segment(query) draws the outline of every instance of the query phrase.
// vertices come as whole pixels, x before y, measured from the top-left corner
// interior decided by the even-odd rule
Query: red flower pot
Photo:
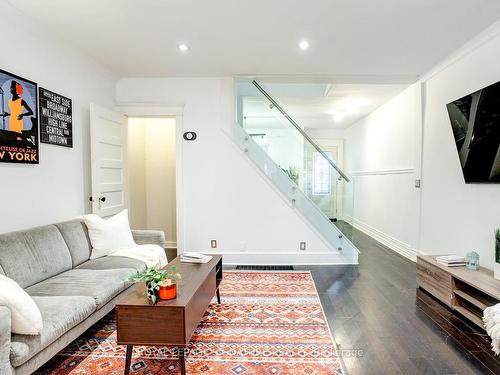
[[[177,291],[176,284],[171,284],[173,285],[160,285],[159,294],[159,298],[162,300],[168,300],[175,299],[177,294]]]

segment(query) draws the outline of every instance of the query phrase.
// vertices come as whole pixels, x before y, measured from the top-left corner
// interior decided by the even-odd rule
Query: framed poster
[[[0,69],[0,162],[7,163],[39,164],[38,117],[37,84],[33,82]]]
[[[40,142],[44,143],[57,145],[67,147],[73,147],[72,125],[72,100],[41,87],[39,89],[39,106],[40,128]]]

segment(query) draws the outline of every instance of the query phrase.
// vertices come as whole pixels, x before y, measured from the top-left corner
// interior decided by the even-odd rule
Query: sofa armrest
[[[135,242],[138,244],[153,244],[161,246],[163,248],[165,248],[165,235],[164,231],[158,230],[132,230],[132,234]]]
[[[11,341],[11,314],[10,309],[5,306],[0,306],[0,374],[12,374],[11,369],[12,369],[10,361]]]

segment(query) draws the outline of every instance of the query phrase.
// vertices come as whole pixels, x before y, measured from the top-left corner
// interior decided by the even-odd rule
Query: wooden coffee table
[[[161,300],[155,305],[150,305],[146,297],[145,284],[138,284],[133,286],[134,290],[116,305],[117,341],[118,345],[127,345],[124,374],[129,374],[133,345],[156,346],[163,346],[170,345],[179,347],[179,354],[181,373],[185,375],[185,362],[184,351],[211,301],[215,294],[220,304],[219,285],[222,279],[222,256],[214,255],[212,260],[205,264],[181,263],[178,256],[168,266],[176,266],[182,278],[177,285],[177,298],[169,301]]]

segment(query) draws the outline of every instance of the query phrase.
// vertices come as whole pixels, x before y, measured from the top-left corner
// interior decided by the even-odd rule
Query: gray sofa
[[[75,220],[13,233],[0,235],[0,273],[15,280],[33,299],[41,311],[43,322],[43,329],[40,335],[34,336],[11,334],[11,311],[4,306],[0,306],[0,374],[30,374],[37,369],[91,326],[113,309],[118,299],[126,293],[131,284],[124,281],[130,273],[141,271],[147,268],[143,262],[126,257],[106,257],[90,260],[91,246],[85,224],[79,220]],[[166,237],[162,231],[133,231],[134,240],[139,244],[149,243],[164,246]]]

